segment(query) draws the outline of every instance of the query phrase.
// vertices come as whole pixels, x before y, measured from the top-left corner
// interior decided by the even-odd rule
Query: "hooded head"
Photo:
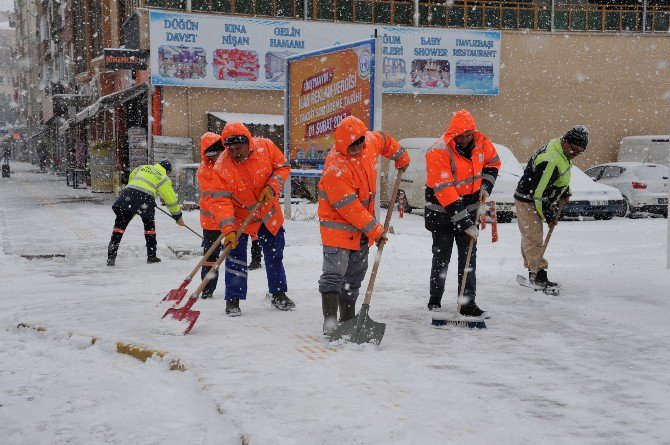
[[[445,134],[447,137],[453,139],[456,146],[456,149],[460,151],[470,149],[473,141],[473,133],[476,129],[476,124],[474,119],[468,111],[464,109],[460,109],[455,114],[451,120],[448,128]]]
[[[206,132],[201,138],[201,156],[203,160],[210,159],[215,159],[224,149],[224,148],[221,142],[221,135],[211,132]]]
[[[250,150],[250,142],[252,138],[251,134],[245,125],[240,122],[228,122],[225,126],[221,134],[221,140],[223,145],[227,148],[230,155],[236,162],[243,162],[249,156]]]
[[[338,152],[344,155],[348,155],[348,149],[350,145],[361,138],[364,138],[368,130],[367,126],[359,119],[353,116],[348,116],[342,120],[335,130],[335,147]]]

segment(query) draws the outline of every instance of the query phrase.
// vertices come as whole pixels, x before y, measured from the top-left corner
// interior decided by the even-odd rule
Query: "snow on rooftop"
[[[245,124],[276,125],[284,125],[284,115],[264,114],[242,113],[214,112],[209,111],[208,113],[225,122],[233,122],[238,121]]]

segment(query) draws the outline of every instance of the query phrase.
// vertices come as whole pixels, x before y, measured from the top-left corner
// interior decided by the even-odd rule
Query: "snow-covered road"
[[[112,197],[66,187],[62,178],[34,172],[31,165],[16,163],[11,179],[0,181],[0,434],[3,443],[229,443],[272,444],[575,443],[670,443],[670,383],[666,376],[670,363],[670,273],[666,267],[666,219],[560,222],[547,252],[551,279],[562,283],[561,297],[552,297],[517,286],[515,276],[522,271],[517,224],[499,225],[500,242],[491,244],[489,228],[483,234],[478,251],[478,304],[493,315],[485,331],[431,328],[427,304],[431,241],[419,215],[393,220],[395,232],[385,249],[369,315],[388,326],[381,346],[329,345],[320,334],[322,319],[317,283],[322,262],[317,222],[308,219],[314,208],[301,209],[301,221],[287,221],[285,259],[290,295],[298,307],[289,313],[273,310],[265,296],[265,271],[250,271],[250,291],[239,318],[225,317],[222,288],[209,300],[196,303],[202,314],[190,336],[162,336],[160,318],[166,308],[156,306],[167,291],[178,286],[199,258],[178,258],[167,248],[199,250],[199,239],[158,212],[157,218],[160,264],[147,265],[141,221],[132,221],[124,238],[115,269],[106,267],[106,247],[113,223]],[[183,373],[169,371],[166,363],[154,361],[144,364],[114,353],[111,345],[119,339],[175,353],[189,368]],[[455,302],[455,270],[449,270],[443,306]],[[44,334],[16,330],[19,321],[47,328]],[[186,223],[197,229],[198,212],[186,212]],[[59,255],[51,259],[25,259],[21,255]],[[103,339],[93,346],[84,341],[92,335]]]

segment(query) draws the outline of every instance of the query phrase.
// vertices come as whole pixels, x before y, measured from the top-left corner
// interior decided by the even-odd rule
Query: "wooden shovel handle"
[[[365,296],[364,304],[367,305],[370,303],[375,281],[378,270],[382,252],[386,241],[383,238],[379,243],[377,252],[375,256],[375,262],[374,262]],[[395,203],[397,197],[403,171],[398,170],[397,175],[392,192],[390,201],[389,201],[384,227],[384,232],[385,234],[388,230],[392,216]]]
[[[224,248],[224,249],[219,256],[213,267],[193,293],[192,295],[199,295],[211,279],[214,273],[216,273],[221,265],[232,249],[230,244]],[[253,205],[248,214],[236,232],[236,238],[239,239],[240,235],[242,235],[244,231],[262,204],[262,202],[258,201]],[[224,237],[223,233],[217,240],[213,247],[218,245]]]

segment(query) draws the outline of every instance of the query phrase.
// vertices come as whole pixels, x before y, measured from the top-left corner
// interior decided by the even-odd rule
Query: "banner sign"
[[[157,11],[150,11],[150,36],[152,83],[158,85],[244,89],[283,90],[285,82],[284,76],[287,58],[297,54],[371,38],[376,30],[382,38],[383,69],[382,86],[384,93],[469,95],[494,95],[499,93],[501,33],[496,31],[400,27],[306,21],[265,19]]]
[[[145,50],[123,49],[116,49],[104,48],[104,64],[106,69],[112,69],[146,70],[148,66],[149,52]]]
[[[372,128],[374,104],[375,40],[371,39],[289,57],[287,61],[286,101],[287,115],[286,134],[287,158],[316,166],[322,165],[328,152],[333,147],[335,127],[347,116],[356,116]]]

